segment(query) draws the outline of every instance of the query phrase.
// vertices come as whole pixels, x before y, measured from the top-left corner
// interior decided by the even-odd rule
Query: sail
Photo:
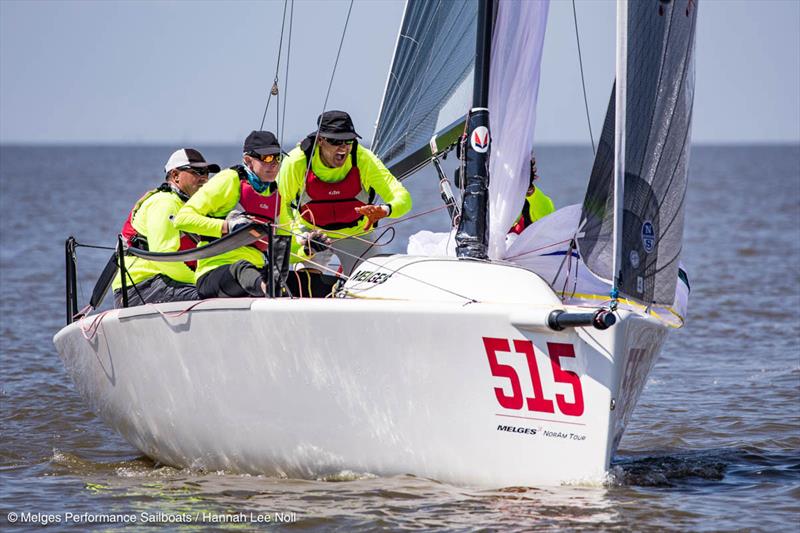
[[[453,142],[462,134],[464,118],[471,105],[477,16],[477,2],[473,0],[408,0],[395,51],[378,120],[378,125],[372,144],[372,149],[397,177],[401,177],[430,159],[431,151],[429,145],[432,137],[438,133],[443,135],[438,147],[443,148]]]
[[[616,81],[619,87],[624,83],[620,109],[615,109],[615,94],[612,95],[582,211],[578,240],[579,251],[590,270],[601,278],[613,280],[613,185],[615,113],[624,127],[622,210],[618,288],[623,295],[645,303],[673,304],[682,242],[694,85],[694,40],[698,0],[650,0],[628,2],[624,27],[627,43],[621,77]]]
[[[525,199],[525,193],[529,185],[529,158],[534,135],[542,55],[549,5],[549,0],[521,2],[514,0],[500,0],[493,32],[490,73],[489,103],[492,144],[489,168],[489,241],[488,254],[491,259],[502,259],[506,252],[506,234],[521,212]]]

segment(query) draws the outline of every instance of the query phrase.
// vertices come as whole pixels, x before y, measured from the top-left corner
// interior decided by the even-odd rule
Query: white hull
[[[106,312],[91,341],[82,334],[96,316],[68,326],[55,335],[56,346],[81,395],[101,418],[145,454],[164,464],[205,469],[312,478],[347,470],[384,475],[408,473],[448,482],[493,487],[549,484],[602,478],[665,337],[666,328],[654,319],[620,310],[617,324],[605,331],[583,328],[555,332],[543,326],[543,317],[560,304],[548,286],[531,272],[515,267],[444,259],[432,261],[398,256],[374,259],[370,271],[380,273],[377,263],[398,271],[379,284],[351,279],[348,285],[360,298],[287,300],[249,299],[204,301],[183,316],[169,317],[157,312],[188,308],[186,302]],[[466,304],[464,299],[414,280],[421,278],[458,294],[469,294],[481,303]],[[530,340],[535,349],[533,358],[524,355]],[[542,391],[533,391],[537,371]],[[559,376],[550,359],[557,361],[563,372]],[[493,372],[490,362],[493,353],[497,364]]]

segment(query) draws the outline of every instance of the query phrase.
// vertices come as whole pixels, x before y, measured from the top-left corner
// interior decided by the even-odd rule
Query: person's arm
[[[195,193],[177,213],[174,220],[176,228],[185,232],[214,237],[221,237],[225,223],[223,219],[227,214],[238,203],[240,192],[240,187],[238,175],[234,169],[226,169],[213,177]]]
[[[148,248],[150,252],[174,252],[180,250],[180,232],[175,227],[171,218],[177,213],[182,203],[174,193],[156,193],[148,202],[145,212],[141,213],[143,222],[142,233],[147,236]],[[194,273],[184,262],[158,262],[158,267],[163,273],[174,280],[185,283],[194,283]]]
[[[280,196],[280,208],[279,223],[277,234],[282,235],[288,235],[295,229],[295,225],[297,214],[291,205],[294,200],[302,189],[305,174],[306,162],[304,154],[298,147],[292,150],[282,163],[280,171],[277,177],[278,189]]]
[[[389,218],[399,218],[408,213],[412,207],[412,198],[408,191],[391,173],[375,154],[359,145],[358,150],[358,164],[365,190],[371,186],[386,204],[390,206]]]
[[[530,198],[531,209],[534,221],[544,217],[555,211],[554,203],[551,198],[542,192],[541,188],[537,186],[533,194]]]

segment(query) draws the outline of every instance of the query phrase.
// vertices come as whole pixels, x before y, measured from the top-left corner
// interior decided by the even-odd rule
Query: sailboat
[[[131,307],[82,316],[58,332],[53,341],[80,394],[98,416],[144,454],[163,464],[200,469],[317,479],[345,471],[381,475],[411,474],[451,483],[489,487],[528,486],[602,480],[669,330],[683,324],[688,284],[679,266],[692,111],[696,0],[619,1],[616,80],[583,205],[565,208],[529,226],[510,247],[504,239],[523,203],[548,2],[408,0],[382,104],[373,148],[400,178],[428,164],[440,168],[439,159],[456,147],[460,170],[460,209],[442,172],[442,195],[452,215],[453,232],[433,238],[413,237],[409,247],[419,253],[376,256],[361,263],[333,298],[265,298],[219,299]]]

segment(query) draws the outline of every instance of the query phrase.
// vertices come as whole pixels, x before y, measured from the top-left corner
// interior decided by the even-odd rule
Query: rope
[[[593,153],[596,155],[595,143],[593,137],[592,128],[590,118],[587,96],[585,84],[584,73],[582,62],[582,57],[579,37],[577,17],[575,4],[575,0],[572,0],[574,23],[580,69],[585,107],[588,127]]]
[[[392,273],[392,275],[399,275],[428,286],[442,291],[463,299],[467,301],[466,304],[476,303],[480,303],[475,299],[426,281],[420,279],[401,272],[400,269],[392,269],[385,265],[380,265],[375,263],[368,258],[363,260],[363,263],[368,263],[384,269]],[[403,265],[402,269],[414,263],[410,263]],[[351,254],[345,254],[348,255],[355,256]]]
[[[290,14],[289,19],[289,27],[287,47],[287,52],[285,74],[284,90],[287,95],[284,99],[283,104],[283,108],[280,127],[279,131],[281,132],[280,141],[282,147],[284,144],[284,140],[283,135],[285,131],[285,120],[288,94],[289,69],[290,65],[291,46],[292,38],[293,20],[294,0],[291,0]]]
[[[269,93],[259,129],[259,130],[263,130],[264,124],[273,91],[277,97],[278,92],[277,87],[280,64],[284,30],[286,14],[286,8],[288,0],[284,0],[283,18],[282,23],[279,44],[278,56],[273,83]]]
[[[335,75],[348,25],[353,5],[353,0],[350,0],[349,6],[336,57],[330,78],[328,87],[320,116],[326,110]],[[313,157],[319,138],[319,124],[318,126],[310,152],[311,156],[307,162],[306,175],[307,175],[311,168]],[[303,186],[305,189],[305,182]]]
[[[75,241],[75,247],[83,247],[95,249],[107,250],[112,251],[116,251],[115,247],[102,246],[94,245],[82,244]]]
[[[362,263],[368,263],[384,269],[390,272],[407,278],[466,300],[467,304],[472,303],[479,303],[476,299],[456,292],[401,272],[399,269],[392,269],[385,265],[379,265],[373,262],[369,258],[365,259],[340,249],[335,252],[362,261]],[[344,278],[349,280],[351,276],[341,273],[335,272],[331,269],[316,262],[310,259],[301,258],[296,254],[292,253],[292,255],[303,260],[303,262],[308,263],[323,270],[334,273],[337,277]],[[360,239],[366,242],[370,242],[374,246],[384,246],[389,244],[391,240],[385,243],[379,244],[378,242],[385,232],[374,241],[368,241],[365,239]],[[297,236],[302,234],[287,229],[292,236]],[[405,220],[412,218],[408,216]],[[442,209],[437,207],[435,210]]]
[[[84,327],[84,322],[86,322],[86,318],[81,320],[79,326],[81,330],[82,335],[87,341],[91,341],[95,337],[104,317],[108,313],[112,310],[107,310],[97,315],[89,322],[87,327]]]
[[[566,243],[571,241],[573,239],[568,239],[553,243],[531,250],[511,256],[508,256],[503,259],[507,260],[514,259],[528,255],[538,251],[542,250],[561,244]]]

